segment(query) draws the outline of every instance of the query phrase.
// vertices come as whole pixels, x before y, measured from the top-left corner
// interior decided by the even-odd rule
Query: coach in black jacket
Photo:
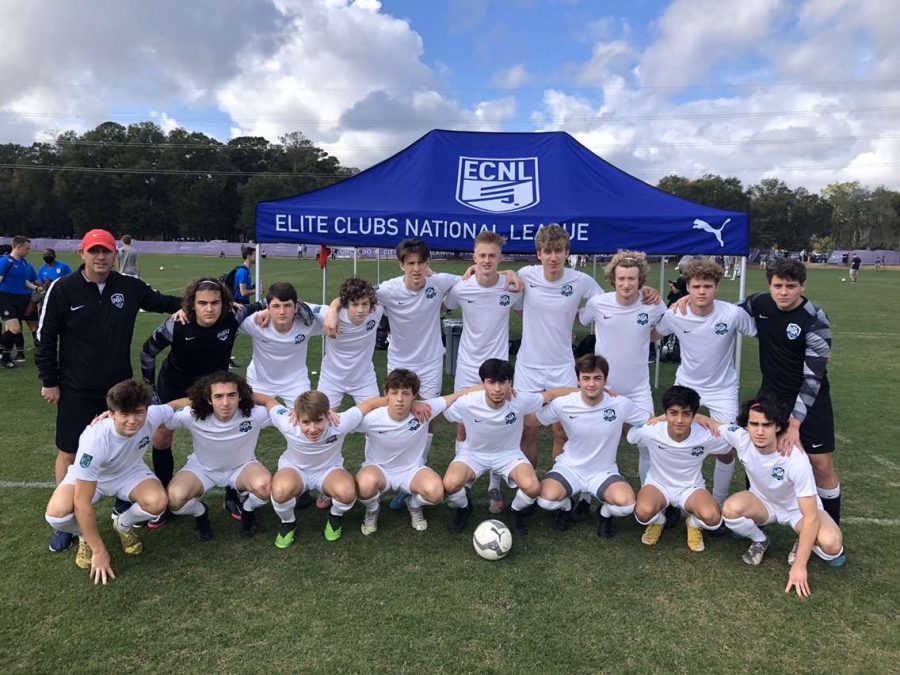
[[[161,294],[139,279],[113,272],[116,255],[115,238],[107,231],[95,228],[83,236],[79,252],[84,263],[76,272],[53,282],[46,294],[40,316],[36,345],[36,362],[43,385],[40,393],[46,401],[58,404],[56,434],[57,457],[55,471],[56,482],[60,483],[74,459],[80,434],[95,415],[106,410],[105,392],[113,385],[132,376],[131,346],[136,316],[140,309],[153,312],[172,313],[180,308],[181,298]]]

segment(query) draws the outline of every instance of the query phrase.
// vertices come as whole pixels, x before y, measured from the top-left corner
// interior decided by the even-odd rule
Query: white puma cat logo
[[[708,223],[700,219],[695,219],[693,222],[693,229],[703,230],[714,235],[722,248],[724,244],[721,234],[725,227],[730,221],[732,219],[728,218],[723,223],[719,229],[714,228]]]

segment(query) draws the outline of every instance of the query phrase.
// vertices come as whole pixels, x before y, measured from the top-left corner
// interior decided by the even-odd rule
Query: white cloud
[[[490,81],[491,86],[503,89],[513,90],[517,89],[529,81],[530,75],[523,64],[518,64],[510,68],[499,71],[493,75]]]

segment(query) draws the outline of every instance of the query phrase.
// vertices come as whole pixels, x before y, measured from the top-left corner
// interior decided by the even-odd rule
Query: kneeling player
[[[751,545],[743,555],[744,562],[754,566],[760,564],[770,541],[760,526],[776,523],[790,525],[800,536],[787,559],[791,566],[786,592],[794,588],[800,598],[810,594],[807,578],[807,564],[811,551],[834,567],[841,567],[845,561],[840,529],[824,508],[818,495],[810,462],[807,455],[794,448],[788,457],[778,453],[778,435],[787,429],[789,414],[772,398],[761,398],[745,402],[738,418],[738,425],[720,426],[722,437],[735,447],[750,481],[750,489],[733,495],[725,501],[723,512],[726,525],[735,533],[751,539]]]
[[[134,555],[141,553],[143,546],[133,529],[135,525],[159,516],[167,506],[166,493],[160,482],[143,461],[143,457],[157,428],[173,416],[174,408],[168,405],[149,405],[152,393],[150,387],[128,379],[115,385],[108,391],[106,399],[111,415],[92,426],[87,427],[80,436],[76,458],[49,501],[45,517],[48,523],[56,530],[80,536],[75,561],[78,568],[90,570],[90,576],[96,584],[114,578],[109,554],[100,536],[92,504],[104,496],[114,496],[131,502],[130,508],[113,518],[125,554]]]
[[[397,489],[411,495],[406,501],[413,529],[420,531],[427,529],[427,521],[424,516],[423,506],[436,504],[443,500],[444,492],[441,476],[425,465],[426,443],[428,439],[428,425],[421,422],[412,414],[412,407],[420,387],[418,375],[407,369],[395,369],[388,374],[383,385],[388,405],[365,415],[357,430],[366,433],[365,460],[356,478],[358,499],[366,508],[361,531],[366,536],[377,531],[381,492]],[[439,415],[460,396],[480,388],[473,388],[421,402],[430,408],[431,416]]]
[[[705,548],[701,529],[715,531],[722,525],[721,509],[706,487],[701,471],[705,456],[730,452],[730,448],[724,440],[716,438],[706,429],[693,421],[700,404],[699,393],[687,387],[675,385],[662,394],[665,424],[649,424],[628,431],[627,440],[631,443],[644,442],[650,450],[651,465],[645,482],[637,496],[634,516],[642,524],[647,526],[641,540],[644,544],[655,545],[661,536],[665,520],[664,511],[669,504],[690,514],[687,522],[687,544],[691,551],[700,552]]]
[[[493,358],[481,364],[478,372],[485,391],[476,391],[460,397],[443,412],[448,421],[464,424],[466,441],[458,450],[443,479],[443,486],[451,503],[457,507],[456,513],[449,526],[450,532],[462,532],[473,509],[468,488],[479,476],[488,471],[495,472],[518,489],[509,510],[514,533],[522,535],[527,534],[527,528],[522,517],[522,510],[534,504],[540,493],[540,483],[533,467],[519,447],[525,417],[540,410],[544,403],[571,392],[571,388],[556,389],[541,393],[521,393],[510,399],[514,369],[509,361]]]
[[[233,487],[242,497],[241,536],[252,537],[256,532],[255,510],[270,500],[271,474],[254,456],[260,430],[270,424],[268,412],[264,406],[254,406],[252,389],[240,375],[223,371],[202,378],[188,389],[190,406],[179,410],[165,425],[170,429],[186,428],[191,433],[194,452],[188,457],[185,466],[175,474],[168,487],[169,506],[174,515],[193,515],[196,519],[197,535],[202,542],[213,538],[207,507],[200,499],[212,487]]]
[[[616,462],[617,449],[624,424],[639,425],[647,421],[647,413],[643,411],[628,398],[621,396],[612,397],[604,393],[609,366],[604,357],[588,353],[575,361],[579,391],[557,399],[537,413],[536,420],[541,424],[561,423],[567,437],[563,450],[542,482],[538,505],[553,512],[552,527],[561,531],[567,529],[570,518],[572,495],[585,492],[596,497],[601,503],[598,509],[598,536],[611,539],[616,533],[612,518],[630,515],[634,510],[635,496],[631,487],[620,474]]]

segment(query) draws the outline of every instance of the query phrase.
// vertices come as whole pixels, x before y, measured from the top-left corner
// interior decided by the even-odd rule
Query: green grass
[[[840,283],[839,269],[813,269],[807,295],[827,309],[834,329],[834,355],[830,369],[838,435],[837,465],[842,481],[848,566],[835,571],[814,560],[809,564],[813,596],[805,602],[784,594],[792,533],[774,527],[770,551],[760,568],[750,569],[739,560],[746,542],[707,539],[707,552],[693,555],[685,547],[683,529],[667,531],[657,548],[642,547],[636,522],[621,520],[617,539],[603,543],[586,524],[561,534],[550,531],[544,514],[531,517],[528,540],[517,539],[510,557],[493,564],[477,558],[469,537],[447,534],[448,508],[430,508],[428,532],[412,532],[405,513],[383,512],[379,533],[365,539],[357,530],[363,514],[358,506],[347,517],[341,541],[330,544],[322,539],[325,511],[300,511],[297,545],[283,552],[273,546],[278,520],[268,507],[260,511],[261,534],[244,541],[220,507],[221,492],[209,496],[216,540],[200,546],[186,518],[144,536],[145,554],[128,560],[118,549],[108,516],[109,500],[99,504],[101,531],[108,544],[118,578],[108,587],[96,589],[73,563],[73,553],[51,554],[46,549],[49,529],[42,518],[49,489],[0,487],[0,563],[5,575],[0,594],[0,664],[8,672],[93,671],[524,672],[765,671],[781,672],[896,671],[898,662],[896,561],[899,535],[894,501],[900,481],[896,401],[900,372],[896,355],[900,325],[894,306],[900,297],[900,273],[864,271],[859,284]],[[0,416],[4,430],[2,481],[43,482],[52,480],[54,409],[40,399],[35,367],[32,363],[1,375]],[[148,255],[142,257],[147,279],[161,290],[175,293],[195,274],[222,274],[234,260]],[[321,300],[321,276],[313,261],[264,260],[264,281],[292,280],[307,300]],[[453,427],[439,420],[430,465],[442,472],[452,456]],[[758,384],[756,343],[745,340],[742,395],[752,395]],[[284,445],[276,431],[262,433],[258,455],[271,469]],[[139,346],[163,317],[141,313],[135,333],[135,373]],[[354,471],[362,459],[362,439],[354,436],[346,444],[347,467]],[[636,474],[635,450],[623,445],[619,466],[632,480]],[[474,523],[487,516],[484,483],[477,484]],[[330,293],[352,265],[341,261],[329,269]],[[241,337],[234,354],[243,367],[249,362],[249,344]],[[190,445],[180,433],[176,438],[176,463],[183,463]],[[318,371],[320,340],[310,342],[310,371]],[[748,290],[763,290],[764,278],[756,268],[750,272]],[[738,282],[722,281],[721,297],[736,300]],[[549,435],[541,437],[541,470],[547,469]],[[674,380],[674,367],[666,365],[661,375],[661,390]],[[360,273],[375,278],[374,262],[360,263]],[[396,266],[382,263],[382,278],[394,277]],[[435,263],[437,270],[456,271],[462,264]],[[385,353],[376,351],[378,375],[383,375]],[[869,519],[891,519],[885,526]]]

